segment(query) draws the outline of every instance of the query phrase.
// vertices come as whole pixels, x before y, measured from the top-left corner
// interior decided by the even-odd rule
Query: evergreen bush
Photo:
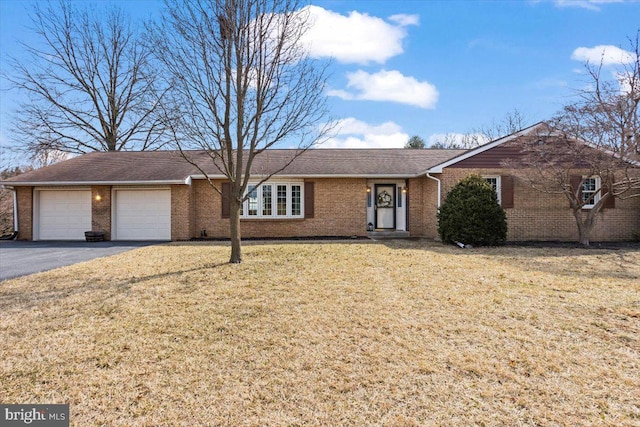
[[[503,208],[499,205],[496,193],[486,180],[477,175],[470,175],[456,184],[448,194],[438,213],[438,232],[443,242],[453,243],[457,242],[482,246],[491,246],[503,244],[506,240],[507,228],[506,215]]]

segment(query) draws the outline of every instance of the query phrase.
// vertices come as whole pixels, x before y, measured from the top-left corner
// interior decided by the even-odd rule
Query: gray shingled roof
[[[83,155],[37,170],[20,175],[3,182],[8,185],[83,184],[168,183],[182,183],[190,177],[203,177],[197,168],[187,162],[175,151],[154,151],[152,152],[96,152]],[[434,166],[463,153],[464,150],[366,149],[313,149],[305,152],[278,175],[283,176],[318,177],[326,176],[345,177],[351,176],[372,177],[413,177]],[[266,175],[281,167],[296,154],[296,150],[268,150],[257,156],[252,167],[252,176]],[[207,154],[202,151],[192,151],[187,154],[211,177],[222,177],[221,172],[216,168]]]

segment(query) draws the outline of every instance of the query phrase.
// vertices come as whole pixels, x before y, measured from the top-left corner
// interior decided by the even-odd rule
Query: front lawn
[[[230,250],[225,244],[191,243],[156,246],[0,283],[0,403],[70,403],[72,426],[241,426],[248,425],[289,426],[548,425],[639,426],[640,416],[640,250],[504,248],[464,250],[421,241],[357,242],[247,243],[243,265],[226,265]]]

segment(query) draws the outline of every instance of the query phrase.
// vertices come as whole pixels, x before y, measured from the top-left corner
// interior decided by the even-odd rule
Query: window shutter
[[[305,218],[314,218],[314,182],[304,182],[304,213]]]
[[[605,209],[611,209],[615,208],[615,197],[611,194],[604,202],[602,208]],[[604,196],[607,192],[608,194],[610,186],[604,183],[602,186],[601,192],[601,196]],[[614,182],[614,178],[612,177],[611,176],[611,180],[612,184]]]
[[[582,195],[582,186],[581,188],[582,180],[582,176],[578,175],[571,175],[570,178],[570,182],[571,188],[574,194],[578,191],[577,195],[579,203],[580,201],[581,203]]]
[[[501,204],[503,208],[514,208],[514,181],[513,176],[507,175],[501,175]]]
[[[230,192],[230,185],[228,182],[224,182],[221,186],[222,193],[221,198],[221,218],[230,218],[230,198],[229,200]]]

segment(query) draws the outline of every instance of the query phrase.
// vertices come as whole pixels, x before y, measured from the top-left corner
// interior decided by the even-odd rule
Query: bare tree
[[[150,63],[150,52],[144,45],[141,37],[120,9],[112,8],[107,11],[77,9],[68,1],[62,0],[58,3],[36,3],[32,14],[33,28],[42,43],[22,44],[29,57],[28,61],[13,60],[14,74],[6,77],[27,95],[17,114],[15,141],[25,151],[36,156],[48,152],[84,153],[94,151],[145,150],[161,148],[163,144],[163,129],[156,115],[159,97],[156,86],[158,72]]]
[[[69,159],[72,155],[68,153],[63,151],[53,149],[47,150],[41,150],[43,149],[35,151],[30,157],[31,163],[30,167],[37,169],[44,167]]]
[[[326,66],[310,59],[300,41],[307,28],[307,15],[297,0],[186,0],[176,3],[167,1],[167,14],[159,27],[154,32],[153,43],[170,79],[170,95],[164,105],[174,142],[185,158],[206,175],[187,149],[194,149],[206,152],[215,168],[228,179],[229,191],[223,193],[221,186],[208,180],[213,189],[230,200],[231,263],[242,262],[240,219],[242,202],[248,197],[247,190],[255,157],[276,144],[285,143],[298,149],[285,166],[260,177],[258,185],[283,169],[299,155],[326,136],[332,125],[318,125],[327,112],[324,92]]]
[[[578,229],[580,243],[587,246],[599,212],[604,208],[615,203],[614,200],[640,196],[640,164],[638,160],[639,125],[638,108],[640,101],[640,47],[637,38],[631,42],[633,51],[626,60],[612,69],[601,60],[597,66],[586,62],[585,67],[590,80],[588,88],[580,92],[577,101],[564,107],[545,127],[540,127],[537,133],[526,138],[523,161],[528,167],[517,169],[520,176],[534,188],[546,193],[564,194],[568,200]]]
[[[515,109],[507,113],[502,119],[498,120],[494,119],[489,123],[480,127],[463,134],[451,133],[442,135],[438,140],[431,144],[429,148],[438,149],[471,149],[501,137],[515,133],[526,127],[524,115],[519,110]]]
[[[437,140],[431,144],[428,148],[433,149],[471,149],[490,141],[481,134],[468,133],[464,134],[452,133],[448,133],[439,136]]]
[[[525,117],[516,107],[513,110],[505,114],[503,118],[499,120],[493,119],[491,122],[471,131],[469,135],[482,135],[481,141],[487,142],[518,132],[527,126]]]
[[[0,238],[11,238],[15,237],[14,222],[14,192],[2,186],[0,188]],[[0,169],[0,180],[4,180],[32,170],[31,167],[10,166]]]
[[[568,136],[588,142],[594,145],[614,152],[625,158],[636,158],[640,152],[640,118],[639,114],[640,96],[640,29],[633,40],[628,40],[632,51],[626,51],[626,55],[616,64],[605,63],[604,55],[598,64],[584,63],[587,77],[588,75],[587,89],[580,91],[578,101],[565,107],[561,113],[557,124]]]

